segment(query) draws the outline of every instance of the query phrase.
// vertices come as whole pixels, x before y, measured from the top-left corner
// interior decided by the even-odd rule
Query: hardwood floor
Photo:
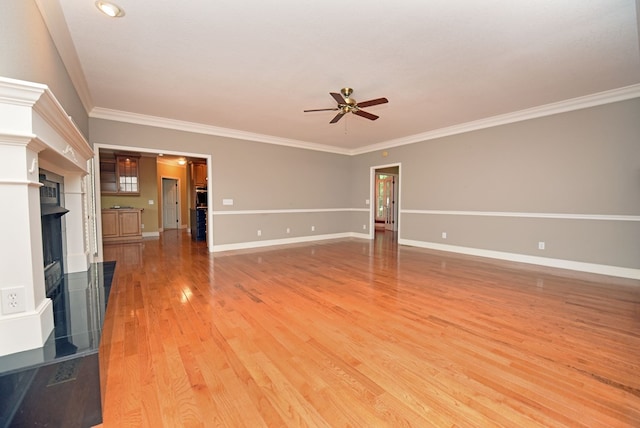
[[[210,255],[203,242],[193,243],[184,232],[167,231],[160,240],[105,246],[105,260],[117,260],[100,352],[104,427],[291,426],[348,426],[597,427],[640,426],[640,282],[462,256],[406,247],[397,247],[393,239],[330,241],[294,246]]]

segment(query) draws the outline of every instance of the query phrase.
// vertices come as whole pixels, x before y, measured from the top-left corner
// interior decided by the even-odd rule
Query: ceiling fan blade
[[[352,113],[359,116],[372,120],[375,120],[379,118],[379,116],[360,110],[353,110]]]
[[[374,99],[362,102],[358,102],[357,105],[359,107],[367,107],[381,104],[388,103],[388,100],[385,98],[377,98],[379,99]]]
[[[330,91],[330,95],[335,99],[338,104],[346,104],[346,101],[341,94],[337,93],[331,93]]]
[[[336,107],[337,108],[316,109],[306,110],[302,111],[305,112],[310,112],[327,111],[336,111],[340,109]]]
[[[337,123],[345,114],[344,112],[340,111],[330,122],[330,124]]]

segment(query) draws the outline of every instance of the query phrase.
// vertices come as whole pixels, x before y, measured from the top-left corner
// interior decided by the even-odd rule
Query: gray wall
[[[72,83],[65,67],[49,34],[47,28],[37,7],[33,0],[1,0],[0,5],[0,76],[39,83],[48,85],[51,90],[66,111],[73,119],[82,133],[88,138],[88,116]]]
[[[631,268],[640,268],[640,223],[636,221],[575,219],[576,215],[598,216],[603,215],[640,216],[640,99],[630,100],[413,144],[386,150],[389,156],[382,157],[380,152],[367,153],[353,158],[353,205],[359,205],[369,194],[369,171],[371,166],[401,162],[401,239],[424,242]],[[543,218],[550,214],[566,214],[568,218]],[[522,217],[502,216],[506,213],[527,213]],[[538,250],[538,241],[545,241],[546,250]],[[477,211],[500,214],[478,216]],[[442,240],[442,232],[447,232],[447,238]]]
[[[212,173],[208,186],[213,198],[213,210],[218,213],[233,212],[214,216],[214,245],[228,244],[344,233],[349,231],[351,214],[349,210],[350,198],[350,157],[343,155],[213,136],[99,119],[90,119],[90,133],[92,143],[199,154],[212,156]],[[222,199],[233,199],[234,206],[222,206]],[[257,236],[257,230],[261,230],[262,236]],[[257,210],[263,213],[247,213]]]
[[[97,119],[90,119],[91,142],[211,155],[213,172],[210,184],[214,202],[214,245],[221,245],[345,233],[368,233],[370,208],[365,201],[372,198],[370,186],[371,166],[401,164],[400,239],[406,243],[420,243],[452,246],[453,250],[464,248],[633,269],[640,268],[640,203],[640,98],[413,144],[381,151],[351,157],[347,156]],[[234,199],[234,207],[222,206],[222,198]],[[538,241],[545,241],[545,250],[538,250]]]
[[[640,227],[637,221],[572,217],[608,215],[640,216],[640,100],[636,99],[389,149],[386,157],[374,152],[353,157],[94,119],[89,120],[33,0],[3,0],[0,6],[0,76],[47,84],[90,142],[213,155],[213,175],[210,186],[214,196],[214,210],[218,212],[260,210],[271,211],[264,214],[237,214],[215,216],[214,243],[221,244],[350,232],[363,233],[362,225],[369,223],[370,166],[401,163],[400,238],[405,241],[440,244],[640,269]],[[222,197],[234,199],[234,207],[221,206]],[[549,214],[566,214],[569,218],[544,218]],[[537,249],[537,241],[546,241],[544,252]],[[256,229],[262,229],[262,237],[256,237]],[[525,213],[516,218],[508,213]],[[487,215],[470,215],[480,211]],[[440,237],[446,230],[447,240]]]

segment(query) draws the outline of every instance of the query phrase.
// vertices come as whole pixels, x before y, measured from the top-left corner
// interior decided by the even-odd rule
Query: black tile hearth
[[[98,353],[43,366],[38,368],[19,406],[15,411],[12,419],[6,426],[10,428],[35,427],[50,427],[81,428],[92,427],[102,422],[99,372]]]
[[[102,325],[115,269],[115,262],[105,262],[92,265],[88,273],[66,275],[60,285],[49,293],[54,305],[54,330],[45,345],[41,348],[0,357],[0,427],[90,427],[102,422],[98,349],[102,332]]]

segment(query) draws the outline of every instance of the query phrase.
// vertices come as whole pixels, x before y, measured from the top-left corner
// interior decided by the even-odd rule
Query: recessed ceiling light
[[[110,17],[121,17],[125,15],[124,10],[115,4],[107,1],[96,1],[95,6],[102,12],[106,15]]]

